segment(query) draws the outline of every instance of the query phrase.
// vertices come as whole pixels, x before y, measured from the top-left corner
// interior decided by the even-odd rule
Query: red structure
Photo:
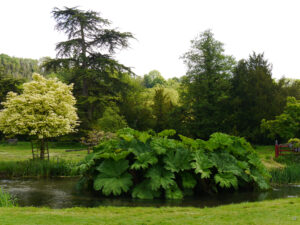
[[[285,155],[290,153],[287,152],[291,152],[295,153],[298,152],[294,150],[296,149],[293,149],[291,145],[287,144],[280,144],[276,143],[275,146],[275,158],[276,158],[281,155]]]

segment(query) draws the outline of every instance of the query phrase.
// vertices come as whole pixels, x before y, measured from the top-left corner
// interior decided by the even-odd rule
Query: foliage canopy
[[[128,86],[125,78],[131,73],[130,68],[121,64],[113,57],[117,50],[128,47],[129,45],[129,39],[133,38],[132,34],[128,32],[120,32],[117,30],[108,28],[111,23],[106,19],[102,18],[98,12],[87,10],[81,10],[76,7],[70,8],[65,6],[63,9],[55,8],[52,12],[53,16],[56,21],[56,30],[64,32],[67,36],[67,40],[60,42],[56,45],[57,58],[45,61],[44,66],[47,70],[57,70],[61,73],[67,73],[68,82],[74,83],[74,95],[77,99],[77,104],[80,118],[83,122],[82,125],[85,129],[91,127],[91,124],[101,117],[107,105],[112,102],[116,102],[120,97],[120,92],[124,91]]]
[[[285,140],[286,141],[291,138],[298,137],[300,137],[300,101],[295,99],[294,97],[288,97],[287,99],[287,103],[283,113],[275,118],[274,120],[267,120],[263,119],[261,125],[262,129],[269,134],[270,137],[274,138],[279,137]]]
[[[74,106],[76,102],[72,94],[72,85],[67,85],[55,79],[47,79],[38,74],[33,74],[32,81],[24,84],[23,87],[23,93],[19,95],[13,92],[8,93],[6,102],[1,102],[4,107],[0,112],[0,130],[2,130],[5,135],[28,135],[36,137],[39,139],[43,139],[63,135],[75,131],[75,128],[78,124],[78,117]]]

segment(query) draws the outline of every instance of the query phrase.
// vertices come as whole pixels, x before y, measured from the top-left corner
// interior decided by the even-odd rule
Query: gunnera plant
[[[176,134],[176,130],[165,130],[157,134],[153,132],[140,132],[129,128],[125,128],[118,131],[115,138],[105,141],[95,147],[93,153],[88,155],[85,160],[77,167],[82,177],[79,183],[91,187],[96,191],[106,196],[112,196],[129,195],[134,198],[145,199],[161,198],[172,199],[181,199],[185,196],[195,195],[203,191],[210,192],[214,192],[226,190],[236,190],[240,188],[249,188],[268,189],[269,174],[250,144],[242,138],[231,136],[221,133],[213,133],[208,141],[197,139],[193,139],[179,135],[180,140],[169,138]]]

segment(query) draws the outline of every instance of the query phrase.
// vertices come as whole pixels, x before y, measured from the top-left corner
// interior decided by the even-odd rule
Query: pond
[[[13,195],[18,199],[19,206],[32,206],[39,207],[43,206],[53,208],[86,207],[109,206],[151,206],[155,207],[166,206],[182,206],[209,207],[234,203],[260,201],[281,198],[290,198],[300,196],[300,185],[290,185],[277,187],[267,192],[239,192],[223,194],[217,194],[212,196],[206,195],[195,198],[186,198],[183,200],[163,200],[159,199],[151,200],[142,200],[126,198],[112,198],[98,197],[88,192],[80,192],[75,189],[77,178],[62,178],[58,179],[15,179],[11,180],[5,179],[0,180],[0,187]]]

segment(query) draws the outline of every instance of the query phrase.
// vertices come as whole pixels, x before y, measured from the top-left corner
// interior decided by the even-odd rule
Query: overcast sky
[[[224,43],[226,53],[234,56],[237,60],[248,57],[253,51],[259,53],[264,52],[266,57],[273,66],[273,77],[278,78],[282,76],[300,79],[300,12],[300,1],[284,0],[280,1],[272,0],[132,0],[2,0],[0,7],[0,52],[12,56],[38,59],[44,56],[55,57],[55,44],[66,39],[64,35],[54,30],[55,21],[51,16],[51,10],[55,7],[72,6],[79,6],[83,9],[89,9],[100,12],[102,17],[109,19],[112,23],[112,28],[117,28],[121,31],[132,32],[137,40],[132,40],[130,49],[119,52],[116,57],[124,64],[131,67],[138,75],[142,75],[154,69],[159,70],[165,78],[184,75],[186,70],[185,66],[180,58],[190,47],[190,40],[194,39],[196,35],[207,29],[212,29],[216,39]]]

